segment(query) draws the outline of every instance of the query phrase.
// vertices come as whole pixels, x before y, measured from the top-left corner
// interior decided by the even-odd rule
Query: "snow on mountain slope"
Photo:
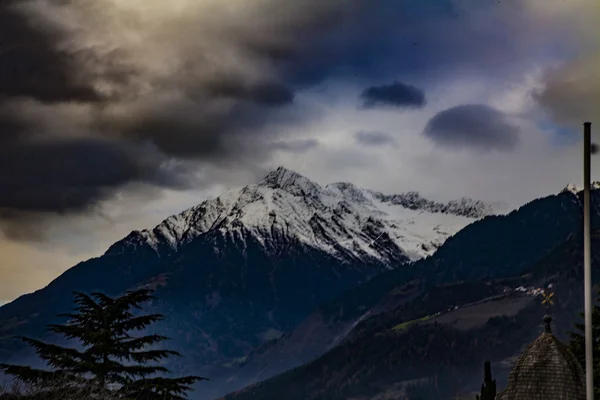
[[[494,213],[494,206],[466,198],[446,203],[438,203],[422,198],[414,192],[397,195],[387,195],[374,191],[358,188],[350,183],[333,183],[324,187],[295,172],[280,167],[269,173],[260,183],[227,191],[217,198],[204,201],[200,205],[168,218],[152,230],[137,232],[138,240],[142,240],[157,249],[162,244],[174,249],[200,235],[216,231],[235,239],[244,240],[244,234],[250,233],[268,250],[274,250],[280,238],[288,238],[324,251],[341,258],[349,256],[361,259],[373,259],[386,263],[397,260],[400,255],[413,261],[432,254],[447,238],[475,220]]]
[[[583,187],[580,187],[574,184],[568,184],[561,192],[561,193],[566,192],[570,192],[574,194],[577,194],[583,191]],[[595,182],[591,182],[590,187],[592,190],[596,190],[600,189],[600,182],[598,181],[593,181]]]

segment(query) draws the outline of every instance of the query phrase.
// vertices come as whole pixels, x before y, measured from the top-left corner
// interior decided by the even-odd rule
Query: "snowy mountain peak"
[[[573,184],[569,184],[559,193],[565,193],[569,192],[574,194],[578,194],[579,192],[583,191],[583,187],[580,187]],[[596,190],[600,189],[600,183],[599,181],[595,181],[591,183],[591,188],[592,190]]]
[[[323,189],[316,183],[296,172],[292,171],[280,166],[266,175],[264,179],[258,184],[261,186],[276,189],[282,189],[294,195],[315,195]]]
[[[281,246],[296,243],[323,251],[343,260],[358,259],[365,262],[376,261],[394,265],[430,255],[448,238],[475,220],[494,213],[494,207],[480,201],[464,198],[446,203],[440,203],[425,199],[416,192],[391,195],[360,188],[349,182],[332,183],[323,187],[298,173],[280,167],[269,173],[260,183],[226,191],[215,199],[207,200],[195,207],[166,219],[154,229],[135,232],[112,250],[147,244],[157,251],[176,251],[183,245],[205,235],[219,235],[241,243],[242,248],[249,235],[264,246],[266,252],[280,252]]]
[[[325,188],[329,191],[341,195],[345,199],[353,202],[362,203],[371,203],[369,199],[365,196],[364,190],[360,189],[351,183],[345,182],[338,182],[336,183],[328,184]]]
[[[388,195],[378,192],[371,191],[372,195],[380,201],[397,205],[413,210],[419,210],[437,213],[449,214],[471,218],[480,218],[500,212],[500,210],[504,211],[505,206],[499,203],[495,205],[485,203],[479,200],[476,200],[466,197],[456,200],[449,201],[448,203],[435,202],[424,198],[417,192],[412,191],[401,194]]]

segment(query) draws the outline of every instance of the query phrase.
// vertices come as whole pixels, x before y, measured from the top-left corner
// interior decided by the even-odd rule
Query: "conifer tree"
[[[481,387],[481,394],[476,396],[476,400],[494,400],[496,396],[496,380],[493,380],[492,378],[490,361],[486,361],[484,367],[484,381]]]
[[[167,350],[155,350],[146,348],[169,338],[159,335],[132,336],[131,332],[141,330],[153,323],[163,319],[163,315],[155,314],[133,316],[132,309],[141,309],[141,304],[153,298],[149,289],[133,290],[118,298],[112,298],[101,293],[93,293],[89,296],[79,292],[74,292],[76,305],[74,313],[58,315],[69,318],[68,323],[49,325],[49,330],[63,335],[69,339],[76,339],[85,347],[83,351],[59,346],[24,337],[19,338],[34,347],[37,353],[53,370],[39,370],[25,366],[0,364],[0,369],[20,381],[40,387],[48,386],[50,383],[60,381],[62,389],[86,384],[98,388],[98,392],[107,393],[118,398],[151,400],[155,399],[168,400],[184,399],[185,393],[191,389],[190,385],[205,378],[194,376],[178,378],[148,377],[155,374],[170,372],[165,367],[158,365],[146,365],[172,355],[181,356],[178,352]]]

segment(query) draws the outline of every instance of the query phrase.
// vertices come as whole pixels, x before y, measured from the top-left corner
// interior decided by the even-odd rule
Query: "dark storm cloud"
[[[519,142],[519,131],[517,127],[510,123],[506,115],[499,111],[485,105],[474,104],[472,105],[461,105],[440,112],[430,119],[423,132],[426,137],[438,144],[445,147],[458,149],[465,148],[487,151],[491,150],[508,151],[514,149]]]
[[[237,24],[223,24],[228,30],[214,40],[226,38],[225,46],[233,44],[245,54],[272,68],[277,83],[252,83],[218,68],[213,68],[226,78],[218,83],[207,83],[205,89],[219,96],[224,95],[270,105],[288,104],[292,100],[295,89],[317,84],[328,78],[346,74],[357,74],[364,77],[370,77],[401,73],[409,76],[422,75],[458,67],[494,67],[495,72],[505,70],[509,59],[507,55],[520,51],[519,45],[506,38],[511,32],[503,28],[504,18],[492,18],[481,10],[493,12],[509,20],[520,12],[518,5],[502,7],[492,0],[472,2],[463,7],[457,6],[455,0],[437,0],[424,2],[420,0],[336,1],[326,2],[311,0],[305,0],[296,4],[272,2],[243,18],[257,23],[272,24],[265,12],[280,16],[279,22],[265,30],[255,29],[248,31],[239,29]],[[7,21],[19,21],[1,24],[10,42],[5,46],[27,56],[16,58],[36,60],[23,70],[44,67],[60,75],[59,79],[44,79],[46,84],[65,83],[64,92],[69,92],[69,88],[90,88],[89,82],[70,82],[80,74],[71,74],[74,54],[54,50],[59,35],[48,28],[40,32],[31,30],[22,15],[4,6],[1,10]],[[103,77],[117,83],[131,79],[138,72],[117,63],[119,51],[107,61],[78,49],[77,58],[87,60],[87,64],[105,62]],[[206,62],[206,58],[194,54],[179,73],[188,84],[194,84],[193,72],[197,64]],[[484,21],[471,18],[471,11],[478,14]],[[55,4],[78,4],[70,1],[59,1]],[[48,77],[59,76],[48,72]],[[89,74],[77,79],[90,78]],[[242,62],[233,58],[231,62]],[[38,71],[34,76],[42,77]]]
[[[309,30],[298,36],[299,40],[267,48],[272,51],[261,54],[277,57],[273,59],[282,70],[287,82],[302,87],[319,83],[333,76],[358,76],[365,79],[387,79],[401,75],[408,79],[437,78],[465,69],[491,71],[498,77],[514,73],[516,65],[515,61],[531,54],[531,42],[522,37],[519,29],[510,29],[519,25],[524,6],[519,2],[499,3],[495,0],[457,2],[453,0],[391,0],[363,1],[359,0],[347,4],[334,21],[325,22],[313,33]]]
[[[230,28],[227,37],[246,53],[265,64],[270,65],[282,81],[278,83],[250,83],[238,77],[227,79],[206,90],[218,96],[224,95],[268,105],[289,104],[292,100],[295,89],[317,84],[330,77],[342,74],[358,74],[364,77],[380,77],[395,73],[417,75],[466,64],[489,66],[500,65],[513,50],[515,44],[503,37],[498,37],[486,30],[473,34],[474,27],[464,18],[468,13],[456,7],[452,0],[438,0],[427,2],[411,0],[380,0],[375,2],[364,0],[354,2],[332,1],[330,5],[311,0],[307,0],[297,5],[272,4],[269,11],[282,16],[282,22],[274,28],[263,33],[257,28],[250,33]],[[10,81],[4,81],[0,90],[11,96],[28,95],[44,101],[73,100],[89,101],[101,98],[89,80],[98,76],[117,85],[136,79],[137,69],[119,63],[119,48],[112,54],[96,55],[91,48],[82,48],[69,52],[57,50],[56,44],[65,39],[57,30],[37,23],[35,31],[22,12],[15,12],[13,6],[17,2],[9,1],[0,6],[0,37],[10,38],[0,46],[0,68],[3,77],[10,76]],[[192,57],[179,73],[187,86],[194,83],[193,74],[196,64],[206,62],[202,57]],[[71,1],[48,2],[68,7]],[[101,71],[93,70],[88,66],[101,64]],[[263,16],[247,15],[246,19],[267,18]],[[89,67],[82,69],[82,63]]]
[[[11,142],[17,138],[31,133],[31,128],[23,118],[18,114],[6,107],[0,109],[0,147],[4,145],[10,141]]]
[[[114,139],[137,143],[150,142],[165,154],[173,157],[227,165],[234,168],[250,158],[264,157],[270,148],[265,141],[269,140],[269,135],[265,130],[266,125],[275,127],[287,124],[300,124],[305,121],[306,112],[303,108],[275,107],[266,107],[251,103],[242,102],[223,110],[202,109],[199,102],[176,101],[156,104],[139,112],[134,111],[117,115],[98,113],[92,125],[95,131],[100,131]]]
[[[579,129],[584,121],[597,119],[600,112],[600,82],[598,78],[598,71],[600,71],[600,54],[596,54],[590,57],[569,62],[556,68],[546,71],[543,77],[544,88],[533,93],[533,97],[550,115],[556,123],[566,127]]]
[[[302,139],[300,140],[277,141],[270,144],[270,147],[275,150],[277,150],[294,153],[303,153],[307,151],[315,148],[319,146],[319,142],[314,139]]]
[[[366,88],[361,95],[362,105],[363,108],[371,108],[383,106],[389,106],[401,108],[418,108],[423,107],[426,103],[424,92],[419,88],[396,81],[391,84]]]
[[[236,99],[241,99],[253,102],[260,105],[275,107],[288,105],[294,102],[294,93],[292,89],[280,83],[265,83],[248,85],[241,81],[233,79],[224,79],[206,83],[206,87],[209,94],[216,97],[228,97]]]
[[[165,168],[164,159],[154,151],[132,146],[126,146],[118,142],[85,138],[65,140],[58,139],[33,141],[3,146],[0,150],[0,185],[3,189],[0,193],[0,207],[4,215],[9,215],[11,210],[60,213],[85,210],[88,206],[108,197],[115,188],[121,187],[130,182],[142,182],[165,186],[181,185],[176,173]]]
[[[112,135],[117,139],[131,141],[139,143],[150,142],[163,152],[175,157],[190,158],[198,158],[225,157],[232,146],[228,147],[226,125],[219,119],[200,120],[183,112],[170,112],[162,110],[153,115],[145,115],[141,118],[137,118],[128,116],[125,120],[108,118],[100,118],[94,125],[104,131],[106,135]]]
[[[67,101],[94,101],[99,99],[98,94],[85,82],[78,81],[77,74],[73,74],[73,58],[66,53],[56,50],[54,45],[58,39],[56,33],[49,29],[39,30],[39,27],[34,28],[24,15],[16,10],[17,1],[5,0],[0,5],[0,62],[0,98],[25,96],[34,98],[44,102]]]
[[[357,143],[361,145],[370,146],[380,146],[391,145],[395,144],[395,140],[392,136],[384,132],[370,131],[360,131],[354,134],[354,138]]]
[[[126,11],[114,2],[61,0],[18,2],[10,0],[0,3],[0,137],[3,170],[0,174],[0,207],[14,215],[32,211],[65,212],[90,208],[130,182],[142,181],[161,185],[178,184],[178,174],[160,172],[170,158],[181,158],[235,168],[238,163],[265,159],[273,150],[302,151],[315,145],[272,133],[283,124],[297,124],[314,118],[316,111],[303,109],[296,99],[296,92],[331,79],[358,75],[367,82],[372,78],[392,80],[399,75],[412,79],[455,70],[460,67],[485,68],[503,73],[515,55],[516,42],[505,37],[510,31],[495,19],[470,21],[469,10],[458,9],[452,0],[357,0],[350,3],[344,0],[287,2],[272,0],[244,3],[243,12],[199,1],[186,3],[189,12],[173,14],[166,3],[158,1]],[[399,83],[367,90],[367,99],[374,104],[403,105],[423,105],[417,89]],[[56,114],[37,121],[21,111],[33,106],[27,103],[17,107],[8,104],[27,98],[57,107]],[[150,160],[138,165],[135,158],[146,157],[146,150],[136,150],[148,142],[156,148]],[[82,108],[67,115],[58,110],[65,103],[80,103]],[[149,13],[150,18],[135,19],[135,14]],[[89,160],[97,160],[100,169],[90,165]],[[140,36],[149,39],[139,42],[132,39]],[[43,193],[34,187],[40,181]],[[98,159],[112,160],[109,166]],[[70,133],[62,131],[71,123]]]

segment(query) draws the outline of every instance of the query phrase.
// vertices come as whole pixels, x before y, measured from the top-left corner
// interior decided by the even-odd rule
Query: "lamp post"
[[[590,195],[591,155],[592,150],[591,137],[591,122],[585,122],[584,125],[584,220],[584,292],[585,308],[584,306],[585,322],[586,386],[587,400],[594,400],[593,367],[593,353],[592,322],[592,296],[591,273],[591,200]]]

